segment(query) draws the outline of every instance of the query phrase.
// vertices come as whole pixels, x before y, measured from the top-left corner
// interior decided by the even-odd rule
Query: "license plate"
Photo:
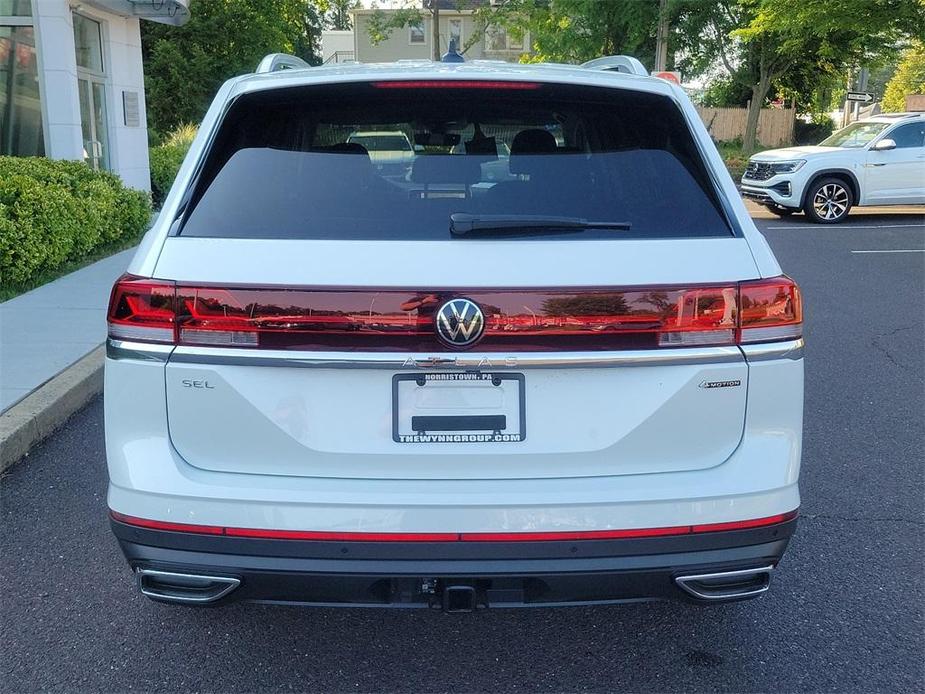
[[[497,373],[464,372],[460,373],[415,373],[394,375],[392,387],[393,413],[393,440],[399,443],[508,443],[524,441],[526,436],[525,416],[524,374],[515,373]]]

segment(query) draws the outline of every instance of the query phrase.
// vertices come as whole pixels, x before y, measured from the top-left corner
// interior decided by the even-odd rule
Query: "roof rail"
[[[647,70],[637,58],[625,55],[603,56],[580,65],[584,68],[618,72],[643,76],[648,76],[649,74]]]
[[[293,69],[300,69],[312,67],[307,62],[295,56],[282,53],[276,53],[265,56],[259,63],[255,71],[256,74],[270,73],[282,70]]]

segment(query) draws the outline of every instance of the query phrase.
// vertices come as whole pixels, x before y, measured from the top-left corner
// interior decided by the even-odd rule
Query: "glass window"
[[[100,23],[78,14],[73,14],[73,23],[77,66],[98,73],[104,73],[103,61],[101,29]]]
[[[413,24],[409,26],[409,41],[413,44],[425,44],[425,32],[423,23],[419,24]]]
[[[857,148],[864,147],[889,125],[889,123],[877,122],[856,122],[834,133],[820,143],[820,146],[840,147],[849,148]]]
[[[507,49],[507,36],[505,30],[500,27],[490,27],[487,32],[488,46],[488,50],[495,51],[502,51]]]
[[[902,125],[886,135],[887,138],[894,140],[897,148],[908,148],[921,147],[925,146],[925,122]]]
[[[23,16],[28,17],[32,16],[31,0],[0,0],[0,16]]]
[[[33,27],[24,26],[0,26],[0,154],[20,156],[44,156],[43,129],[34,33]]]
[[[508,48],[511,50],[515,50],[519,51],[523,49],[524,41],[523,35],[519,38],[515,37],[513,34],[508,36]]]
[[[413,85],[386,88],[360,83],[267,91],[241,96],[226,116],[208,156],[181,234],[196,237],[412,240],[447,240],[453,214],[570,217],[620,225],[621,230],[592,228],[568,234],[569,239],[731,237],[703,163],[679,108],[668,97],[640,92],[567,85],[517,83],[511,88],[422,89]],[[552,229],[535,240],[564,238],[565,230]]]

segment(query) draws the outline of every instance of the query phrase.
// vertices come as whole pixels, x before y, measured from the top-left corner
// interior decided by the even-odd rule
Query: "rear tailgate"
[[[721,464],[737,446],[743,431],[748,369],[737,347],[662,347],[626,342],[619,325],[608,325],[600,307],[582,311],[581,298],[631,303],[629,315],[642,295],[667,286],[718,286],[757,276],[747,244],[741,239],[632,240],[561,242],[519,240],[440,243],[222,240],[170,237],[159,258],[157,276],[199,286],[242,287],[279,288],[304,315],[307,303],[316,306],[317,318],[337,314],[352,330],[315,335],[302,345],[247,347],[179,346],[166,367],[169,428],[174,447],[191,465],[210,470],[301,476],[415,479],[484,479],[587,476],[698,469]],[[522,374],[526,436],[522,441],[401,443],[394,439],[393,375],[466,372]],[[466,295],[487,309],[489,328],[483,341],[470,351],[455,352],[433,340],[432,316],[409,300],[432,294],[440,299]],[[450,396],[465,401],[459,413],[493,414],[513,404],[474,400],[459,388]],[[433,367],[431,359],[449,356],[462,361]],[[575,325],[584,319],[593,334],[575,335]],[[533,290],[540,266],[544,285],[557,290]],[[344,276],[355,276],[363,286],[342,287]],[[412,275],[417,286],[403,290]],[[506,329],[490,327],[503,318]],[[411,337],[400,329],[413,323]]]

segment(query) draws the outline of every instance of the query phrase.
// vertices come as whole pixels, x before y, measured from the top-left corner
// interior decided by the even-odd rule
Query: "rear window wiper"
[[[498,235],[517,235],[534,233],[579,232],[583,230],[594,229],[628,230],[632,227],[630,222],[591,221],[579,217],[487,214],[453,213],[450,218],[450,233],[455,236]]]

